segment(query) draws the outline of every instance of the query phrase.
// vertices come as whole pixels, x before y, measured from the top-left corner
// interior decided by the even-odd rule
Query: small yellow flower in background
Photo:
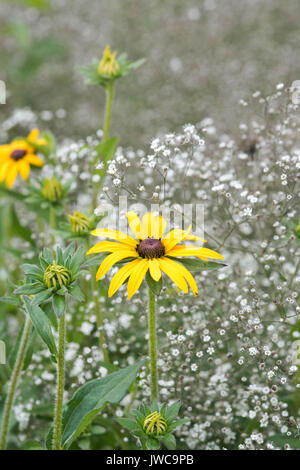
[[[45,145],[46,143],[45,139],[39,139],[39,129],[33,129],[28,135],[27,139],[13,141],[9,144],[0,146],[0,182],[5,181],[8,188],[12,187],[18,174],[20,173],[22,179],[27,181],[30,171],[30,165],[38,166],[39,167],[43,166],[43,160],[36,155],[35,145]]]
[[[63,189],[62,185],[59,180],[55,177],[51,178],[45,178],[42,190],[42,193],[45,199],[49,200],[47,201],[55,202],[59,201],[62,197],[63,193]]]
[[[85,232],[89,230],[91,221],[89,217],[82,213],[78,211],[74,211],[72,215],[68,215],[69,220],[71,225],[71,229],[73,233],[80,233]]]
[[[110,46],[107,45],[103,53],[103,55],[102,59],[99,64],[98,69],[98,74],[101,76],[114,77],[120,74],[120,66],[116,58],[116,51],[111,53]]]
[[[148,270],[153,280],[159,282],[163,272],[168,275],[178,288],[187,294],[189,285],[195,296],[198,292],[196,283],[190,272],[181,264],[171,259],[178,257],[189,257],[194,256],[208,262],[208,258],[217,259],[223,259],[222,255],[210,249],[181,244],[178,243],[187,240],[204,240],[190,233],[190,230],[175,229],[171,231],[162,239],[167,223],[163,217],[148,213],[144,215],[141,222],[136,213],[129,211],[127,215],[129,225],[136,238],[131,237],[122,232],[105,228],[92,231],[92,236],[105,237],[115,240],[114,242],[104,241],[98,243],[86,253],[88,254],[106,252],[111,252],[104,260],[97,271],[96,280],[101,279],[114,264],[129,257],[128,263],[124,266],[113,276],[108,293],[110,298],[129,277],[127,289],[129,300],[139,288]]]

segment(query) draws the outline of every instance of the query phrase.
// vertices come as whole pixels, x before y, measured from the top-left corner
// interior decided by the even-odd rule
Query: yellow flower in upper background
[[[114,264],[124,259],[129,258],[128,262],[113,276],[108,293],[110,298],[129,277],[127,289],[129,299],[136,293],[148,271],[153,280],[159,282],[163,271],[184,293],[188,293],[188,284],[195,296],[198,292],[196,283],[190,272],[181,264],[171,258],[194,256],[206,261],[210,258],[215,259],[223,259],[222,255],[210,249],[181,244],[180,243],[187,240],[204,240],[190,233],[190,226],[188,230],[177,229],[171,230],[163,239],[162,237],[165,232],[167,223],[163,217],[148,213],[144,215],[141,222],[136,213],[129,211],[127,215],[129,225],[136,238],[135,239],[122,232],[105,228],[92,231],[92,236],[105,237],[115,240],[114,242],[102,241],[89,250],[87,254],[106,252],[111,252],[104,260],[97,271],[96,280],[101,279]]]
[[[119,75],[120,71],[120,66],[116,58],[116,50],[115,52],[111,52],[110,46],[107,45],[104,51],[102,59],[99,64],[98,69],[98,74],[101,76],[115,77],[115,76]]]
[[[22,179],[27,181],[30,171],[30,165],[41,167],[43,164],[43,160],[37,156],[35,146],[38,145],[46,145],[46,139],[38,138],[40,133],[38,129],[33,129],[28,135],[27,139],[13,141],[9,144],[0,146],[0,182],[5,181],[8,188],[12,187],[19,172]]]

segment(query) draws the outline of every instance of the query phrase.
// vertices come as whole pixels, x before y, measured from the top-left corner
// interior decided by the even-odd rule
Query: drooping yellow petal
[[[191,233],[187,234],[186,234],[183,240],[190,240],[194,241],[198,240],[204,242],[206,242],[206,240],[193,234],[189,234]]]
[[[6,187],[10,189],[13,185],[18,173],[18,165],[16,164],[12,164],[14,165],[11,165],[7,172],[6,179]]]
[[[130,299],[136,292],[139,288],[148,270],[149,263],[149,259],[141,259],[134,268],[130,276],[128,283],[127,289],[128,295],[128,299]]]
[[[34,129],[33,128],[29,134],[28,133],[27,140],[30,142],[35,142],[37,139],[40,133],[39,129],[35,128]]]
[[[124,243],[115,242],[103,241],[94,245],[85,255],[89,255],[95,253],[114,252],[128,250],[132,249],[132,253],[136,253],[133,247],[132,248]]]
[[[96,275],[96,279],[97,281],[102,278],[113,265],[117,262],[123,259],[132,257],[136,257],[139,256],[135,253],[131,251],[127,250],[124,250],[113,253],[107,256],[101,264],[98,270]]]
[[[30,169],[30,165],[28,163],[21,161],[19,163],[19,169],[21,177],[23,180],[27,180],[29,175]]]
[[[24,158],[24,159],[26,162],[35,166],[39,166],[40,167],[44,165],[44,164],[43,160],[36,155],[32,153],[33,154],[27,154]]]
[[[1,164],[0,162],[0,182],[3,182],[6,177],[10,167],[13,163],[14,162],[10,159],[6,160]]]
[[[152,278],[157,282],[161,277],[161,272],[158,260],[155,258],[151,259],[149,259],[149,271]]]
[[[198,289],[194,278],[190,272],[181,264],[172,260],[168,260],[171,262],[170,267],[171,270],[173,267],[174,271],[176,268],[180,274],[183,276],[190,286],[192,291],[195,296],[198,295]]]
[[[183,292],[187,293],[188,291],[188,287],[183,276],[181,272],[178,268],[176,263],[171,260],[167,258],[163,257],[158,259],[159,265],[160,265],[160,269],[167,274],[170,278]]]
[[[187,256],[195,256],[201,258],[206,257],[204,258],[220,259],[224,259],[224,257],[220,254],[214,251],[207,248],[190,246],[182,245],[178,245],[174,247],[174,248],[167,252],[168,256],[176,257]]]
[[[138,240],[140,237],[140,230],[141,226],[140,224],[140,220],[137,214],[133,211],[129,211],[126,215],[127,216],[129,225],[133,233],[136,237]]]
[[[114,275],[111,281],[108,292],[108,296],[110,297],[114,295],[114,294],[121,286],[131,274],[136,265],[141,261],[139,259],[135,259],[124,266]]]
[[[134,247],[136,247],[137,243],[137,241],[123,232],[116,230],[105,228],[101,229],[96,229],[91,232],[91,235],[99,237],[105,237],[119,241],[127,245]]]

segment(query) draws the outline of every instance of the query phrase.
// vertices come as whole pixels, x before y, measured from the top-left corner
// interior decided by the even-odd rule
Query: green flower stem
[[[11,411],[18,382],[20,376],[22,371],[23,363],[27,344],[31,327],[31,321],[29,317],[26,317],[24,328],[20,343],[19,349],[17,355],[12,373],[11,381],[9,387],[4,409],[2,424],[0,436],[0,449],[4,450],[6,446],[6,442],[9,425]]]
[[[99,298],[97,289],[96,278],[96,272],[94,267],[92,270],[92,281],[93,297],[95,304],[95,309],[97,325],[99,333],[99,338],[100,346],[103,356],[104,361],[106,362],[110,362],[109,360],[109,356],[106,343],[103,326],[103,321],[100,302],[99,303]]]
[[[57,370],[57,391],[55,407],[54,427],[53,442],[53,450],[61,450],[61,444],[62,422],[63,401],[64,385],[64,368],[65,340],[65,313],[59,318],[59,332],[58,347]]]
[[[54,229],[55,231],[56,225],[56,216],[54,208],[51,206],[50,205],[49,222],[50,226],[53,232]],[[53,233],[51,234],[52,248],[53,248],[55,244],[55,237]]]
[[[148,286],[148,304],[149,308],[148,321],[149,345],[150,366],[151,382],[151,401],[158,399],[158,384],[157,361],[157,343],[156,320],[156,299],[154,294]]]
[[[106,90],[106,104],[104,118],[103,135],[102,142],[104,142],[108,139],[109,135],[111,118],[112,108],[114,93],[114,82],[112,81],[107,85]]]

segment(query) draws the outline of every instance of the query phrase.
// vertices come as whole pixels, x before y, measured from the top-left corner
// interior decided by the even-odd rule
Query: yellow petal
[[[7,175],[9,169],[12,164],[13,166],[13,161],[11,159],[7,159],[9,160],[5,160],[1,165],[0,163],[0,182],[3,182],[5,179]]]
[[[128,250],[122,250],[124,251],[119,251],[115,253],[113,253],[107,256],[101,264],[98,270],[96,275],[96,279],[97,281],[102,278],[113,265],[117,262],[123,259],[131,257],[137,257],[138,255]]]
[[[152,236],[152,232],[154,225],[154,215],[151,213],[147,213],[143,216],[141,224],[140,237],[141,239],[145,239]]]
[[[21,177],[23,180],[27,180],[29,175],[30,169],[30,165],[27,163],[23,161],[20,161],[19,165],[19,169]]]
[[[223,259],[225,258],[220,254],[214,251],[207,248],[182,245],[177,245],[171,250],[167,252],[168,256],[178,257],[185,256],[194,256],[202,258]]]
[[[127,245],[129,245],[133,247],[136,247],[137,243],[137,241],[123,232],[117,231],[119,230],[114,230],[106,228],[102,228],[104,229],[96,229],[91,232],[91,235],[99,237],[105,237],[113,239],[121,242]]]
[[[135,267],[140,261],[141,260],[137,259],[130,262],[124,266],[114,275],[112,279],[109,287],[108,294],[109,297],[113,296],[116,291],[117,291],[130,275]]]
[[[128,223],[132,231],[136,238],[140,239],[140,220],[137,214],[133,211],[129,211],[126,215],[128,219]]]
[[[7,172],[6,181],[6,187],[10,189],[13,185],[18,173],[19,169],[17,164],[12,164],[14,165],[11,165]]]
[[[0,160],[2,160],[2,161],[10,157],[11,149],[10,145],[1,145],[0,148]]]
[[[190,272],[184,266],[179,263],[172,260],[170,260],[174,269],[176,268],[182,275],[188,283],[190,286],[192,291],[195,296],[198,295],[198,289],[194,278]]]
[[[164,233],[166,229],[167,223],[164,217],[160,216],[154,216],[153,221],[153,227],[151,232],[151,236],[156,239],[161,239],[163,234]]]
[[[157,282],[161,277],[161,272],[158,260],[154,258],[149,260],[149,271],[152,278]]]
[[[38,137],[40,133],[40,131],[36,128],[32,130],[31,131],[28,135],[27,140],[31,142],[35,142]]]
[[[122,243],[114,242],[102,241],[93,246],[86,254],[87,255],[93,254],[94,253],[112,252],[128,250],[131,248],[127,245]],[[132,247],[132,254],[136,253],[134,249]]]
[[[187,230],[178,229],[174,229],[167,234],[163,240],[162,238],[162,243],[164,244],[166,253],[169,251],[176,245],[181,241],[185,239],[190,234],[191,226],[191,224]]]
[[[24,158],[24,159],[26,162],[35,166],[39,166],[39,167],[44,165],[44,164],[43,160],[36,155],[34,154],[27,154]]]
[[[187,293],[188,291],[188,287],[183,276],[178,268],[177,263],[164,257],[158,259],[161,270],[167,274],[170,278],[183,292]]]
[[[140,286],[148,270],[148,266],[149,262],[148,259],[141,259],[134,268],[130,276],[128,283],[127,289],[128,295],[128,299],[130,299],[136,292]]]

